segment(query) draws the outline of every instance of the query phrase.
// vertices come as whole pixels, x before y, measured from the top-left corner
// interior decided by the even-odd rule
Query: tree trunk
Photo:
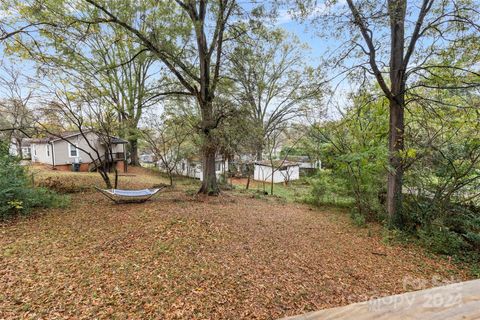
[[[210,134],[207,134],[205,138],[205,144],[203,150],[203,165],[202,169],[203,179],[201,187],[198,193],[209,195],[218,195],[220,191],[217,182],[215,170],[215,160],[216,150],[211,140],[212,138]]]
[[[112,189],[112,185],[110,179],[108,175],[108,172],[103,171],[105,170],[99,170],[101,171],[100,174],[105,184],[107,189]]]
[[[404,149],[404,107],[402,103],[397,101],[392,100],[390,103],[390,121],[389,144],[389,167],[387,186],[387,210],[391,226],[399,227],[403,227],[402,200],[402,190],[404,169],[403,167],[402,154],[401,154]]]
[[[404,59],[405,39],[405,30],[406,0],[388,0],[390,20],[391,42],[390,70],[391,96],[389,100],[389,169],[387,185],[387,212],[389,216],[389,222],[390,226],[402,228],[403,226],[402,201],[403,169],[402,151],[404,150],[404,120],[406,76],[405,74],[406,68]]]
[[[138,139],[136,138],[132,139],[129,139],[130,149],[130,155],[131,165],[135,166],[139,166],[140,165],[138,153]]]
[[[275,174],[274,170],[272,173],[271,183],[270,190],[271,188],[270,193],[272,195],[273,195],[274,189],[274,172]],[[273,169],[273,164],[272,167]]]
[[[170,169],[168,172],[170,173],[168,174],[170,186],[173,186],[173,173]]]
[[[16,138],[17,149],[18,157],[22,160],[23,160],[23,156],[22,143],[22,139],[20,138]]]
[[[256,160],[258,161],[262,161],[263,159],[263,149],[260,145],[257,149],[256,156]]]
[[[216,122],[214,117],[213,104],[213,97],[208,93],[209,89],[208,82],[209,84],[209,77],[208,64],[205,59],[200,59],[200,67],[201,73],[204,77],[201,82],[201,93],[197,98],[202,114],[202,126],[203,144],[202,148],[203,158],[202,175],[203,179],[201,187],[198,193],[209,195],[218,195],[220,192],[217,182],[215,169],[216,145],[212,130],[216,128]],[[201,42],[206,40],[202,37]]]
[[[114,168],[114,188],[117,189],[118,187],[118,171],[115,164],[113,164]]]

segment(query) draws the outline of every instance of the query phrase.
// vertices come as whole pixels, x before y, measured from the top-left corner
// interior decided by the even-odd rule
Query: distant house
[[[83,172],[92,171],[101,164],[111,167],[115,166],[118,170],[126,172],[127,168],[126,163],[126,147],[127,141],[116,137],[111,137],[113,157],[107,156],[108,149],[103,142],[99,135],[92,131],[84,133],[85,137],[79,132],[65,132],[57,136],[53,136],[31,140],[31,148],[32,162],[50,165],[55,169],[66,171],[72,170],[72,164],[79,164],[79,171]],[[94,157],[95,163],[87,153],[88,152]],[[99,153],[100,157],[97,157],[95,150]]]
[[[154,163],[156,158],[154,154],[152,153],[143,153],[145,154],[141,154],[139,157],[140,162],[145,163]]]
[[[308,175],[312,174],[317,171],[317,170],[322,168],[322,164],[320,160],[313,160],[308,156],[289,156],[288,155],[287,160],[299,163],[300,175]]]
[[[186,159],[182,159],[178,162],[176,167],[174,171],[176,174],[193,178],[200,179],[201,182],[203,179],[202,160],[199,158],[194,157]],[[225,160],[219,157],[217,157],[215,161],[215,170],[217,178],[229,171],[228,170],[228,160]],[[160,171],[167,171],[162,162],[163,161],[158,161],[158,166]]]
[[[24,138],[19,141],[15,139],[12,139],[12,140],[9,147],[9,153],[14,156],[20,156],[21,154],[22,159],[27,160],[31,159],[31,139]]]
[[[254,167],[254,180],[259,181],[271,182],[273,177],[273,183],[287,182],[299,179],[300,168],[298,163],[289,161],[277,161],[273,161],[273,167],[271,161],[256,161]]]

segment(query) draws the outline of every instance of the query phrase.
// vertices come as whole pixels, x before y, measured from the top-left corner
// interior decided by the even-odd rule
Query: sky
[[[338,47],[341,44],[335,39],[328,40],[316,34],[315,27],[307,23],[302,23],[294,19],[285,19],[279,22],[278,26],[296,35],[299,39],[310,47],[310,52],[306,52],[305,62],[316,69],[321,63],[322,57],[329,55],[331,51]],[[346,96],[351,91],[350,83],[346,80],[340,82],[339,79],[335,78],[335,74],[325,74],[324,78],[334,78],[329,84],[331,88],[335,87],[335,91],[334,96],[330,97],[326,100],[326,109],[328,107],[327,118],[332,119],[336,119],[341,115],[337,109],[340,104],[342,109],[349,105]]]
[[[305,52],[305,63],[313,67],[318,67],[321,62],[321,58],[332,49],[338,47],[338,43],[335,39],[328,40],[317,35],[315,27],[307,22],[302,22],[294,18],[287,9],[280,9],[278,17],[275,22],[275,27],[282,28],[295,35],[299,38],[301,42],[306,43],[310,48],[310,50]],[[30,77],[35,77],[35,74],[33,64],[28,62],[20,62],[17,60],[14,64]],[[323,5],[318,5],[316,9],[312,11],[311,16],[323,14],[326,10]],[[339,83],[338,93],[349,90],[348,84]],[[2,45],[0,43],[0,57],[3,61],[5,65],[10,63],[4,58]],[[0,10],[0,18],[6,14],[5,12]],[[0,97],[5,95],[5,94],[0,87]],[[0,77],[5,75],[0,69]],[[334,80],[333,82],[334,87],[338,85]],[[341,0],[338,2],[341,4],[345,1]],[[330,78],[333,75],[329,74]]]

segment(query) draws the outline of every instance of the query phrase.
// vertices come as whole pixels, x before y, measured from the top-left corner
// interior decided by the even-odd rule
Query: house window
[[[215,171],[221,171],[221,162],[216,162],[215,165]]]
[[[78,157],[78,150],[76,146],[71,144],[67,145],[69,146],[69,156],[72,157]]]
[[[47,144],[46,151],[47,157],[50,157],[50,144]]]

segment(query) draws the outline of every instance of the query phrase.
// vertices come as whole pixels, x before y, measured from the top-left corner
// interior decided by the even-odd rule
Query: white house
[[[322,165],[321,160],[316,160],[312,159],[308,156],[289,156],[288,155],[287,160],[291,161],[296,162],[299,164],[300,172],[301,175],[306,174],[306,175],[311,174],[322,168]]]
[[[193,178],[203,181],[203,176],[202,163],[201,159],[197,158],[190,158],[188,159],[182,159],[178,162],[174,171],[176,174]],[[215,169],[217,180],[222,175],[228,172],[228,160],[225,160],[219,157],[217,157],[215,161]],[[167,170],[163,165],[161,159],[158,163],[159,170],[164,172]]]
[[[273,161],[273,167],[271,161],[256,161],[254,167],[254,180],[259,181],[272,182],[272,174],[273,176],[273,182],[276,183],[287,182],[299,179],[299,164],[295,162],[285,161]]]
[[[55,169],[64,171],[68,171],[72,170],[72,164],[79,164],[79,171],[93,171],[96,166],[89,154],[92,155],[97,165],[107,159],[112,159],[107,155],[108,149],[98,134],[92,131],[87,131],[83,135],[79,132],[65,132],[58,136],[51,136],[46,138],[34,139],[31,140],[31,154],[32,162],[50,165]],[[112,145],[112,152],[113,159],[106,164],[110,167],[115,166],[120,170],[126,172],[126,147],[127,141],[116,137],[111,137]],[[96,151],[98,151],[100,157],[98,157]]]
[[[148,163],[148,164],[156,162],[155,161],[156,156],[152,153],[144,153],[140,155],[139,159],[141,163]]]
[[[31,139],[29,139],[23,138],[25,139],[21,139],[21,141],[17,141],[16,139],[12,139],[9,148],[9,153],[13,156],[17,156],[22,155],[22,159],[31,159]]]

